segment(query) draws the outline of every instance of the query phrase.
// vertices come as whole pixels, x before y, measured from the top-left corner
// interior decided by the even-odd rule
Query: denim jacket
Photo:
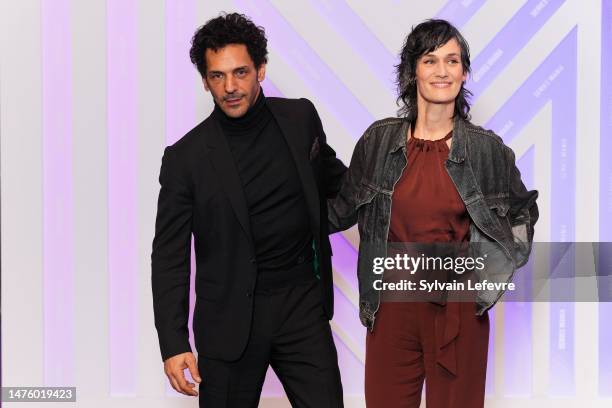
[[[478,275],[478,279],[490,282],[510,282],[516,269],[524,265],[528,260],[531,249],[535,224],[538,218],[537,190],[528,191],[521,180],[520,173],[515,164],[515,153],[494,133],[457,117],[454,119],[452,143],[445,167],[465,205],[470,219],[470,246],[486,253],[495,268],[487,268]],[[328,202],[329,221],[332,232],[346,229],[357,223],[360,236],[358,267],[360,321],[372,331],[381,293],[373,288],[373,282],[380,277],[372,272],[373,258],[386,256],[393,190],[407,164],[406,140],[410,122],[401,118],[387,118],[373,123],[358,141],[338,196]],[[477,315],[482,315],[497,302],[503,294],[504,290],[478,291],[475,298]]]

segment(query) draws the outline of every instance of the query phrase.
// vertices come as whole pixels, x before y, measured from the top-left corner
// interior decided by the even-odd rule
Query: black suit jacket
[[[193,327],[196,349],[205,356],[230,361],[239,358],[247,343],[252,318],[253,296],[257,267],[247,206],[238,172],[227,142],[213,113],[174,144],[165,149],[159,179],[161,185],[152,251],[152,284],[155,322],[163,360],[180,353],[191,351],[188,339],[188,320],[191,238],[193,233],[196,261],[196,300]],[[346,168],[327,144],[319,117],[313,104],[305,98],[297,100],[267,97],[267,103],[286,140],[295,163],[303,189],[318,257],[324,310],[331,320],[333,312],[333,296],[331,262],[331,248],[329,244],[326,199],[335,195],[340,187],[340,179]]]

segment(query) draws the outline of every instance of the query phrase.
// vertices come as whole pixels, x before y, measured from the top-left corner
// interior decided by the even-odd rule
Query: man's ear
[[[210,91],[210,89],[207,83],[206,78],[202,78],[202,80],[204,87],[205,91]]]
[[[257,78],[258,82],[262,82],[265,78],[266,64],[264,63],[263,62],[257,70]]]

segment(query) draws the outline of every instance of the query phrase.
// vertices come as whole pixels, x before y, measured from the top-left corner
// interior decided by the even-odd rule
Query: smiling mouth
[[[437,88],[443,88],[450,87],[452,83],[450,82],[435,82],[431,83],[431,85]]]

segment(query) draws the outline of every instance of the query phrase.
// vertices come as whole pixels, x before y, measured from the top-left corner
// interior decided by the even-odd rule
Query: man
[[[257,407],[268,365],[273,367],[294,407],[342,407],[342,392],[336,352],[329,324],[333,311],[333,296],[326,199],[337,194],[345,168],[328,145],[317,112],[310,101],[265,97],[259,83],[264,80],[267,57],[265,32],[243,15],[233,13],[209,21],[194,34],[190,55],[215,103],[212,114],[164,152],[159,180],[161,185],[152,255],[152,282],[155,320],[165,371],[174,389],[187,395],[198,395],[182,373],[186,367],[199,384],[200,407]],[[199,353],[197,364],[188,341],[190,249],[193,233],[196,258],[196,302],[193,323],[195,346]]]

